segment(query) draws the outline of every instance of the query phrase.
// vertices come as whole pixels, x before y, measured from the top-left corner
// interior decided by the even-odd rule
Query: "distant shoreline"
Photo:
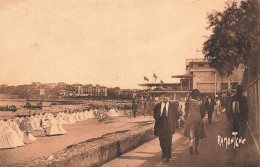
[[[45,102],[77,102],[94,101],[102,101],[107,100],[120,101],[124,100],[122,101],[132,101],[128,99],[94,99],[78,98],[46,98],[40,99],[42,98],[36,98],[28,99],[28,100],[24,98],[0,98],[0,101],[25,101],[40,102],[40,101]]]
[[[0,98],[0,101],[8,101],[6,100],[10,101],[8,100],[15,101],[37,101],[41,102],[39,101],[48,102],[59,102],[72,101],[76,102],[79,101],[83,101],[86,99],[79,99],[65,98],[59,99],[61,98],[54,98],[48,99],[50,98],[41,99],[35,98],[37,99],[28,99],[28,100],[24,98],[16,98],[18,99],[12,98]]]

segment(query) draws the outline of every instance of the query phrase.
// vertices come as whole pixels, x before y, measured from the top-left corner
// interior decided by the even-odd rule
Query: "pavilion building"
[[[198,89],[202,94],[207,95],[216,95],[223,92],[232,91],[236,89],[237,85],[241,84],[245,68],[241,65],[236,69],[233,72],[229,77],[221,77],[214,67],[213,69],[210,61],[202,58],[197,59],[186,59],[185,62],[186,67],[185,70],[185,74],[181,75],[175,75],[170,77],[175,78],[180,78],[180,83],[150,83],[138,84],[138,85],[146,88],[140,94],[140,98],[142,101],[147,100],[157,100],[159,96],[165,93],[169,93],[172,100],[185,101],[190,93],[193,89]]]

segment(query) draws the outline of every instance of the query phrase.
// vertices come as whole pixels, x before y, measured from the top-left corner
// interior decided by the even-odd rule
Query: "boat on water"
[[[5,105],[7,106],[0,106],[0,111],[11,111],[16,112],[17,110],[16,106],[12,105],[11,106]]]
[[[25,108],[37,110],[37,109],[40,110],[42,109],[42,100],[41,102],[36,104],[37,105],[33,105],[29,102],[26,102],[26,105],[23,107]]]

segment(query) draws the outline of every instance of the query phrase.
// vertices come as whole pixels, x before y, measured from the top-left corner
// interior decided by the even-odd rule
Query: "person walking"
[[[243,86],[242,85],[238,85],[237,88],[237,93],[233,96],[231,98],[231,105],[230,103],[232,109],[232,113],[233,127],[233,131],[238,133],[239,136],[244,137],[245,133],[246,126],[246,122],[248,118],[248,109],[247,98],[242,94],[243,90]]]
[[[220,113],[221,113],[221,102],[218,96],[216,98],[215,111],[215,120],[218,121]]]
[[[210,125],[212,122],[212,117],[214,110],[215,100],[210,96],[211,97],[207,97],[205,103],[205,111],[209,112],[208,113],[208,121]]]
[[[144,109],[143,114],[145,118],[146,107],[147,105],[146,101],[144,101],[143,106]]]
[[[133,100],[132,104],[132,108],[133,118],[137,117],[136,116],[137,110],[137,104],[136,100]]]
[[[226,103],[226,113],[227,119],[230,123],[232,119],[231,116],[232,113],[231,108],[231,96],[230,92],[227,92],[226,99],[225,97]]]
[[[153,115],[155,120],[154,131],[154,135],[159,136],[160,145],[162,152],[162,158],[166,158],[166,163],[169,163],[169,159],[171,158],[172,135],[175,133],[175,129],[177,124],[177,120],[179,119],[180,115],[178,109],[178,102],[175,103],[169,102],[169,98],[163,95],[160,99],[160,103],[156,104],[154,110],[154,115]]]
[[[180,118],[178,120],[178,128],[182,128],[184,124],[185,120],[183,115],[182,106],[181,104],[179,107]]]
[[[198,150],[199,140],[200,139],[205,138],[206,136],[204,129],[203,119],[205,115],[205,110],[204,112],[203,105],[201,99],[201,95],[198,89],[194,89],[191,93],[185,105],[185,112],[187,120],[186,120],[183,131],[183,135],[189,138],[189,142],[190,150],[189,148],[190,154],[191,155],[193,155],[193,147],[195,147],[195,154],[199,154]]]

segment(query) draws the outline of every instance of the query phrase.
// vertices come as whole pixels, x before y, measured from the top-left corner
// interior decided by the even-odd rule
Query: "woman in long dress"
[[[205,115],[205,111],[204,111],[200,93],[198,89],[194,89],[191,93],[185,105],[185,115],[186,119],[183,132],[184,136],[188,137],[190,142],[189,141],[190,151],[190,155],[194,154],[193,153],[193,148],[195,145],[195,149],[194,153],[198,155],[198,151],[199,139],[205,138],[206,136],[204,129],[203,119]]]

